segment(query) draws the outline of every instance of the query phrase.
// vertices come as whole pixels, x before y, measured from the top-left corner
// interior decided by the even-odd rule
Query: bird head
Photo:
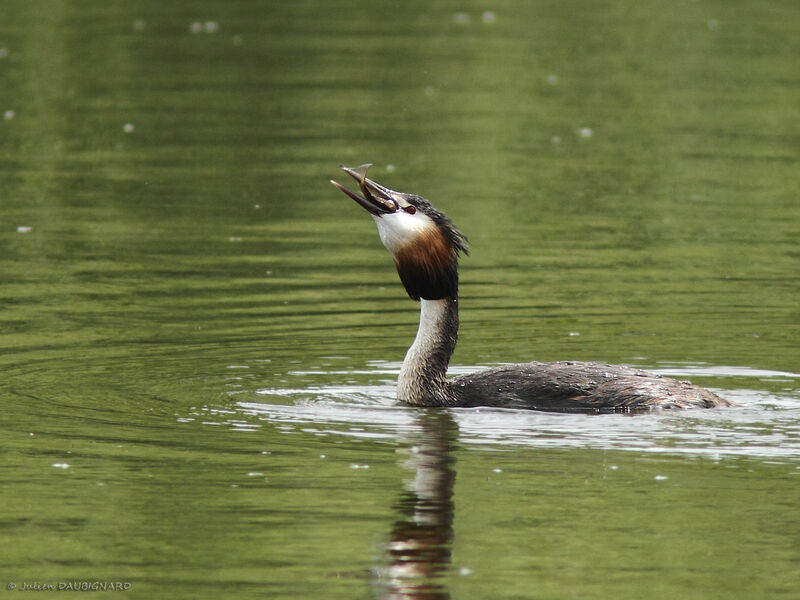
[[[394,191],[381,185],[366,177],[369,164],[354,168],[342,166],[342,170],[358,182],[361,196],[332,180],[332,184],[350,197],[371,214],[377,226],[381,242],[392,254],[399,276],[409,295],[416,300],[424,299],[433,300],[457,296],[458,282],[457,265],[459,253],[468,254],[467,239],[445,215],[424,198],[418,195]]]

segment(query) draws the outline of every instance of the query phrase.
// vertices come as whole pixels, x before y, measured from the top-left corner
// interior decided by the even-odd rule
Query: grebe
[[[398,377],[397,396],[400,401],[417,406],[468,407],[486,406],[553,411],[596,412],[635,411],[678,408],[728,406],[732,404],[708,390],[683,382],[623,366],[580,362],[527,363],[506,365],[448,379],[446,372],[456,344],[458,328],[458,256],[468,251],[466,238],[445,215],[420,196],[391,190],[365,177],[370,164],[354,168],[342,166],[342,170],[358,182],[362,197],[331,179],[332,184],[354,200],[372,215],[382,242],[392,255],[400,278],[410,297],[421,303],[419,328],[415,340],[407,352]]]

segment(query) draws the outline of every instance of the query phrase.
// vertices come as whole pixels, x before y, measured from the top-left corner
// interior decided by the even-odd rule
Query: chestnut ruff
[[[433,226],[424,230],[413,239],[399,248],[394,254],[394,261],[400,278],[409,296],[415,300],[425,299],[436,300],[448,297],[456,297],[458,292],[457,253],[438,228]]]

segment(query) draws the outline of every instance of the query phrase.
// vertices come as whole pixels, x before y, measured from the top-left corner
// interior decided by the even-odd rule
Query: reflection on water
[[[519,560],[513,577],[523,589],[540,591],[596,585],[635,590],[629,595],[606,597],[635,597],[652,582],[654,569],[678,569],[696,583],[686,583],[687,589],[713,578],[721,585],[735,579],[736,549],[762,539],[762,530],[775,518],[782,524],[774,530],[796,531],[798,524],[792,512],[776,513],[771,498],[772,480],[753,471],[754,461],[781,468],[781,480],[792,486],[800,456],[800,401],[796,388],[798,373],[691,365],[663,367],[660,371],[683,378],[690,373],[724,388],[716,390],[737,402],[737,407],[644,414],[577,415],[501,409],[416,409],[395,404],[393,380],[399,365],[373,362],[375,384],[326,387],[308,383],[315,378],[349,377],[345,369],[336,376],[317,368],[294,373],[302,386],[232,392],[231,414],[215,414],[216,422],[237,430],[241,425],[289,434],[304,433],[335,444],[340,440],[389,444],[399,448],[403,467],[414,474],[392,506],[395,516],[373,577],[379,596],[388,599],[461,597],[464,586],[472,594],[483,585],[488,598],[495,567]],[[767,559],[760,566],[779,578],[778,587],[792,587],[791,578],[778,575]],[[785,535],[772,533],[773,543],[785,548]],[[453,524],[467,524],[469,534],[463,537]],[[509,582],[509,571],[497,572],[498,582]],[[512,559],[495,561],[494,556],[507,550]],[[196,414],[206,416],[216,410],[207,408]],[[612,570],[620,576],[605,579]]]
[[[413,422],[418,429],[405,439],[407,456],[403,466],[413,471],[414,477],[408,483],[408,490],[400,496],[394,507],[401,517],[394,525],[389,535],[387,566],[377,569],[377,582],[385,591],[384,597],[390,600],[411,599],[442,599],[451,597],[440,579],[450,567],[453,533],[454,506],[453,495],[456,476],[454,450],[457,437],[457,425],[446,411],[421,411]]]

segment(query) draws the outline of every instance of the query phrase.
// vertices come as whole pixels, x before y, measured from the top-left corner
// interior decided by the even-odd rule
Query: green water
[[[120,581],[130,588],[96,595],[145,598],[794,598],[800,588],[800,344],[800,80],[800,5],[793,1],[565,2],[291,2],[53,2],[8,0],[0,6],[0,389],[4,417],[0,437],[0,589]],[[495,410],[414,411],[394,404],[392,383],[416,327],[417,307],[407,299],[369,217],[328,183],[340,165],[374,162],[370,175],[387,186],[427,196],[465,231],[472,245],[461,271],[462,330],[451,371],[511,361],[573,359],[622,362],[690,379],[738,403],[733,409],[633,417],[562,415]]]

